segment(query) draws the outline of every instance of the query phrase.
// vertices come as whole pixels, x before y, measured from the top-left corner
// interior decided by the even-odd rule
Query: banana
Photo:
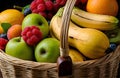
[[[71,58],[73,62],[81,62],[86,60],[86,58],[78,51],[72,48],[70,48],[69,51],[69,55]]]
[[[70,22],[70,23],[68,35],[69,36],[68,39],[69,45],[75,48],[79,51],[85,56],[92,59],[99,58],[105,55],[106,54],[105,52],[106,50],[109,46],[109,40],[107,36],[102,32],[98,30],[90,28],[81,28],[75,24],[71,21]],[[62,18],[61,18],[62,16],[63,8],[60,8],[56,15],[52,17],[54,18],[51,19],[50,26],[50,33],[55,37],[60,40],[60,36],[61,26]]]
[[[95,29],[104,30],[111,30],[116,28],[118,24],[119,21],[116,17],[108,15],[103,15],[90,13],[82,10],[76,7],[74,7],[72,12],[71,19],[73,22],[82,27],[95,28]]]
[[[75,49],[70,47],[69,50],[69,55],[71,58],[73,62],[81,62],[86,60],[85,56],[82,55],[79,51]],[[51,37],[56,38],[53,33],[52,31],[51,33]]]

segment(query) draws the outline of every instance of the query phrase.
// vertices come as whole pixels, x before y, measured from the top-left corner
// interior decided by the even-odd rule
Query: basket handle
[[[69,55],[69,50],[68,37],[68,33],[70,21],[70,19],[73,7],[74,7],[76,0],[67,0],[66,4],[64,8],[62,19],[61,27],[60,40],[60,45],[61,43],[60,48],[60,57],[59,57],[57,62],[58,70],[58,75],[59,77],[64,76],[68,76],[68,78],[71,76],[72,76],[72,61]]]

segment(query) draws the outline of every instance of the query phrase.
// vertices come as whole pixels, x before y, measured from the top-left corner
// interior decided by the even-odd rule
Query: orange
[[[86,10],[89,12],[99,14],[109,15],[116,16],[118,12],[118,4],[116,0],[88,0],[86,7]]]
[[[0,25],[0,33],[1,35],[4,31],[2,27]]]
[[[8,29],[7,34],[7,36],[9,40],[15,37],[17,37],[21,36],[22,28],[22,26],[18,24],[16,24],[12,26]]]
[[[2,11],[0,14],[0,22],[3,23],[10,23],[11,25],[18,24],[22,24],[22,22],[24,18],[24,14],[18,10],[16,9],[9,9]]]

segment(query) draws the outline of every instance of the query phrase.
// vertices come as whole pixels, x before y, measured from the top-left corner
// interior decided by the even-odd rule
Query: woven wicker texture
[[[58,75],[57,68],[57,64],[55,63],[41,63],[37,62],[29,61],[22,60],[8,55],[6,54],[1,49],[0,51],[0,67],[3,77],[4,78],[59,78]],[[115,51],[110,53],[103,57],[99,59],[94,60],[90,60],[82,62],[73,63],[73,73],[71,78],[117,78],[117,71],[119,66],[120,60],[120,44]],[[69,0],[66,2],[68,2],[67,4],[71,3],[72,2],[73,2],[72,5],[65,6],[72,10],[74,4],[76,0]],[[65,14],[70,13],[72,13],[68,10],[66,11],[67,13]],[[61,53],[64,55],[69,55],[66,53]],[[69,21],[68,19],[68,24],[66,25],[69,25]],[[62,77],[65,78],[69,78],[67,77]],[[66,44],[64,45],[67,46]],[[67,48],[69,47],[65,47]]]
[[[12,57],[6,54],[2,51],[0,51],[0,63],[1,61],[0,67],[2,72],[3,78],[60,78],[58,77],[57,68],[57,64],[55,63],[40,63],[36,62],[28,61],[23,60]],[[99,59],[86,61],[84,62],[74,63],[73,66],[73,77],[71,78],[116,78],[117,74],[118,67],[119,63],[120,55],[120,46],[118,46],[115,52],[113,52]]]

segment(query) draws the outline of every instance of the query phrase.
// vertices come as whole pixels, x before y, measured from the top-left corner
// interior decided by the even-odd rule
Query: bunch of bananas
[[[69,45],[73,47],[79,51],[79,53],[80,53],[84,56],[88,58],[93,59],[99,58],[105,55],[106,55],[106,53],[105,51],[109,48],[110,44],[110,41],[108,37],[103,31],[110,31],[115,29],[119,26],[117,25],[119,21],[116,17],[112,16],[106,15],[95,14],[89,13],[78,8],[74,7],[72,12],[71,17],[69,29],[68,36],[69,37],[68,39]],[[51,35],[59,40],[60,40],[61,23],[62,21],[62,15],[64,8],[60,8],[56,14],[56,16],[55,14],[51,20],[50,25],[50,31]],[[75,55],[73,53],[73,55],[71,57]]]
[[[108,15],[92,14],[94,13],[87,12],[82,10],[78,8],[74,8],[72,12],[71,19],[71,20],[79,26],[84,27],[93,28],[101,30],[112,30],[118,27],[117,26],[117,25],[119,21],[116,17]]]

